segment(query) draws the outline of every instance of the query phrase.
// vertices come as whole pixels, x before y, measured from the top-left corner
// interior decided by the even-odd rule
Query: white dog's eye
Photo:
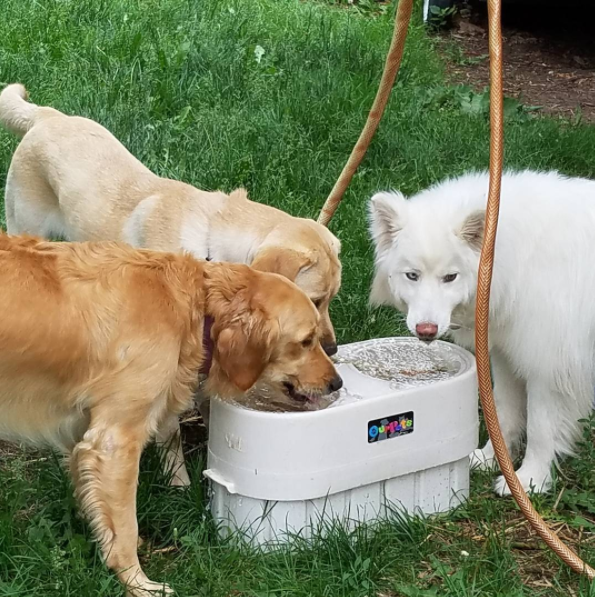
[[[406,272],[406,274],[405,274],[407,278],[408,279],[412,281],[418,281],[419,279],[419,274],[415,272]]]
[[[443,282],[448,283],[452,282],[457,278],[458,274],[456,273],[451,273],[453,274],[448,274],[443,277]]]

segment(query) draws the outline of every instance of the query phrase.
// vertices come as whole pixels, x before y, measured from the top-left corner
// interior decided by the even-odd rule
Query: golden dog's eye
[[[313,344],[314,340],[314,336],[312,335],[309,336],[301,342],[301,343],[304,348],[308,348],[309,347]]]

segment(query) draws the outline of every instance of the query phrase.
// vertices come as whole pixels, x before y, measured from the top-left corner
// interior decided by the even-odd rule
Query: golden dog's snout
[[[336,374],[331,380],[328,385],[327,388],[327,393],[330,393],[335,392],[339,390],[343,387],[343,381],[339,374]]]

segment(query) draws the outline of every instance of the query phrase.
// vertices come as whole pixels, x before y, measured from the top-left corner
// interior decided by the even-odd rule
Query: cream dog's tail
[[[35,123],[39,108],[37,105],[27,102],[28,94],[23,84],[15,83],[4,88],[0,94],[0,122],[5,128],[22,137]]]

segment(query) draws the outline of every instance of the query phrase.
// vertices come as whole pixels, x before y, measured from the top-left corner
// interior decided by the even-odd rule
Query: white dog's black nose
[[[436,338],[438,331],[438,326],[431,322],[423,322],[416,325],[416,334],[419,339],[428,342],[433,340]]]

